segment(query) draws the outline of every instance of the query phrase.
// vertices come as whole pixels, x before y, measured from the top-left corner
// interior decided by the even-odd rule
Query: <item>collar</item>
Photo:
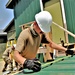
[[[39,36],[38,33],[34,30],[33,25],[33,23],[30,28],[31,33],[33,37],[38,37]]]

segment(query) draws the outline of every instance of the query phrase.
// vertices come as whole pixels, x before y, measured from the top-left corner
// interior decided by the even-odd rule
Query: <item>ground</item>
[[[4,65],[4,61],[2,60],[0,60],[0,75],[2,75],[2,70]]]

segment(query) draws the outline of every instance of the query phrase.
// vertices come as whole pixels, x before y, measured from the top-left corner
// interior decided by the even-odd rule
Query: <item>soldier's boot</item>
[[[2,71],[2,72],[6,71],[7,65],[9,64],[5,63],[4,67]]]

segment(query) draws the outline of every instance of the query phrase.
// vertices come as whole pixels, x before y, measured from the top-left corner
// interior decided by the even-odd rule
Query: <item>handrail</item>
[[[26,23],[19,26],[20,27],[31,24],[35,21],[31,21],[31,22]]]
[[[70,35],[75,38],[75,34],[74,34],[66,29],[62,27],[58,24],[54,22],[52,22],[53,24],[66,32]]]

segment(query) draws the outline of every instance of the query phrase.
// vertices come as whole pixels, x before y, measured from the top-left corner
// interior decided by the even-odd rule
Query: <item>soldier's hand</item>
[[[32,71],[37,72],[41,70],[41,64],[38,60],[32,59],[34,60],[25,60],[24,65],[23,63],[24,70],[26,68],[30,70],[34,70]]]
[[[74,55],[75,53],[75,51],[73,50],[69,50],[69,49],[65,51],[67,55],[69,54],[70,55]]]

